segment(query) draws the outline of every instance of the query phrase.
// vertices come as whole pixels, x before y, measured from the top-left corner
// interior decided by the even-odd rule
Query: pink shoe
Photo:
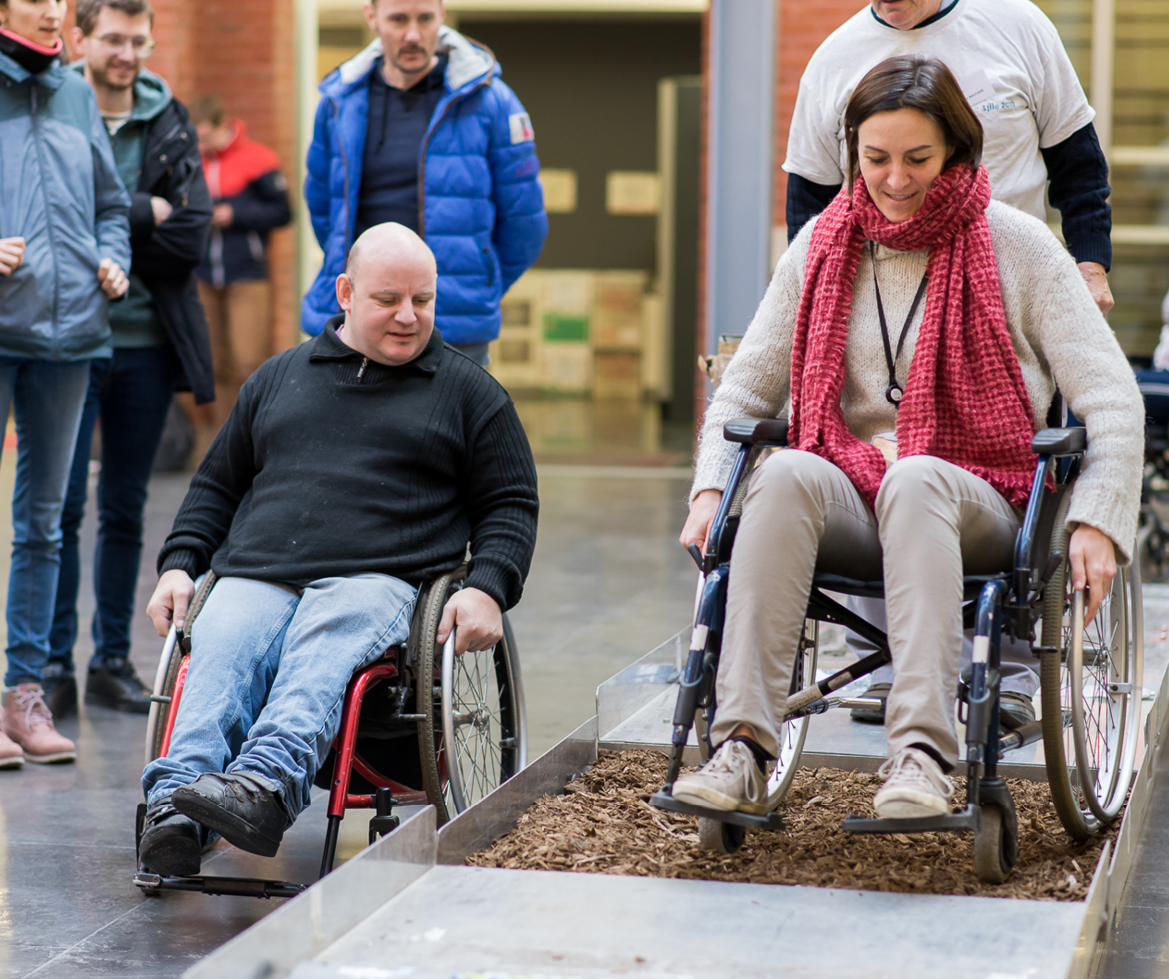
[[[76,760],[76,748],[72,741],[58,734],[53,723],[52,716],[44,701],[41,686],[36,683],[26,683],[6,692],[4,698],[3,733],[23,750],[23,755],[28,761],[37,763],[70,762]]]
[[[24,761],[24,755],[21,746],[14,742],[0,729],[0,765],[0,769],[13,769],[22,768]],[[0,728],[3,727],[3,713],[0,709]]]

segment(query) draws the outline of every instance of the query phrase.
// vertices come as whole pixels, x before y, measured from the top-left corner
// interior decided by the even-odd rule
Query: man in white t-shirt
[[[845,180],[846,150],[843,118],[846,105],[859,80],[876,64],[895,55],[919,54],[939,58],[950,67],[985,129],[984,162],[990,178],[993,197],[1044,220],[1044,190],[1050,179],[1049,201],[1061,212],[1064,238],[1102,312],[1107,313],[1113,304],[1105,274],[1111,262],[1111,212],[1108,203],[1107,164],[1092,125],[1093,114],[1054,25],[1031,0],[873,0],[826,39],[811,58],[800,83],[783,169],[788,172],[787,216],[789,240],[834,197]]]
[[[789,174],[786,207],[789,241],[838,194],[848,169],[843,114],[856,85],[872,67],[891,56],[917,54],[939,58],[951,69],[985,129],[983,160],[990,178],[993,197],[1045,221],[1044,192],[1061,213],[1063,236],[1103,314],[1114,305],[1105,275],[1111,263],[1111,219],[1107,165],[1092,123],[1095,113],[1089,105],[1054,25],[1031,0],[874,0],[829,36],[812,56],[801,80],[783,167]],[[1006,642],[1003,649],[1002,720],[1011,729],[1036,718],[1031,699],[1038,686],[1035,662],[1027,645]],[[884,625],[884,602],[853,598],[848,606],[879,626]],[[884,701],[893,682],[891,666],[872,673],[867,695]],[[884,721],[884,710],[853,710],[854,719],[880,723]],[[849,645],[862,655],[872,650],[871,645],[849,633]],[[964,660],[968,662],[970,645],[967,639]]]

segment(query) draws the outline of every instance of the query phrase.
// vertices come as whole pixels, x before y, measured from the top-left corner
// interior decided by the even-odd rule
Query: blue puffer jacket
[[[500,69],[490,52],[445,26],[440,33],[440,49],[449,53],[444,95],[437,105],[420,150],[420,231],[435,255],[440,276],[435,320],[446,341],[458,344],[489,342],[499,334],[501,296],[540,254],[547,231],[535,146],[528,117],[514,93],[499,79]],[[334,279],[343,271],[357,212],[368,117],[369,75],[383,54],[379,39],[322,81],[313,141],[308,154],[305,194],[317,239],[324,251],[323,267],[303,301],[301,327],[312,336],[320,333],[326,320],[337,313]]]
[[[4,54],[0,58],[0,237],[24,237],[26,244],[23,264],[10,276],[0,276],[0,354],[54,360],[79,360],[112,355],[106,300],[97,281],[98,262],[107,256],[129,272],[131,255],[128,216],[131,201],[117,174],[108,138],[91,88],[81,75],[57,63],[34,76]]]

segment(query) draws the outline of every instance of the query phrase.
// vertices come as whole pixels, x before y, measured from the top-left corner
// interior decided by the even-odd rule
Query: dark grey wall
[[[698,74],[701,69],[701,20],[661,21],[480,20],[463,14],[457,29],[493,49],[502,67],[504,81],[514,89],[532,118],[541,166],[576,170],[578,178],[578,205],[575,214],[550,214],[550,233],[537,267],[655,269],[655,217],[609,215],[605,209],[605,179],[610,170],[657,170],[657,81],[664,76]]]

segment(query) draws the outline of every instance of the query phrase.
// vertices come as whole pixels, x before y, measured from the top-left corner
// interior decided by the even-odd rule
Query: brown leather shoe
[[[45,703],[42,689],[38,683],[25,683],[7,691],[4,697],[3,733],[22,748],[25,759],[37,763],[71,762],[76,759],[76,749],[74,743],[57,732],[52,719],[52,715]]]
[[[0,769],[14,769],[22,767],[24,762],[24,755],[21,747],[0,730]],[[3,725],[3,712],[0,710],[0,729]]]

